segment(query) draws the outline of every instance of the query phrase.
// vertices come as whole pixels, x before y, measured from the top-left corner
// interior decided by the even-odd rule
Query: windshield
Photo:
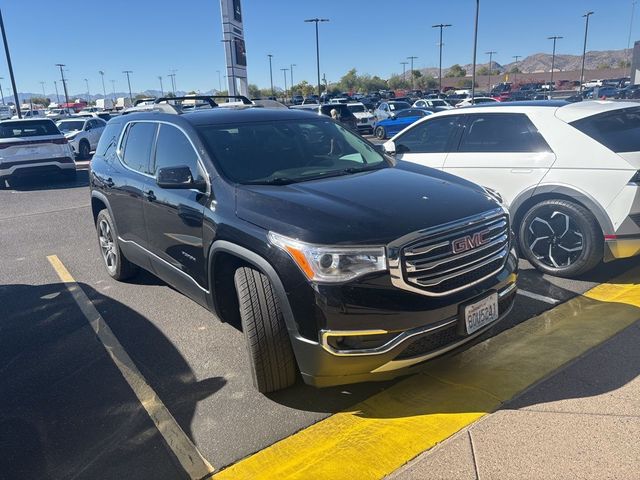
[[[410,103],[402,102],[392,102],[394,103],[389,103],[389,107],[391,111],[396,111],[410,108],[412,106],[408,104]]]
[[[217,161],[224,174],[235,182],[243,184],[283,184],[305,181],[325,177],[355,173],[361,171],[389,166],[385,158],[368,143],[336,123],[323,119],[311,119],[302,121],[257,122],[232,126],[216,125],[200,126],[198,129],[210,153]]]
[[[78,131],[83,129],[84,127],[84,121],[64,121],[62,122],[58,122],[57,124],[60,131],[63,132]]]
[[[364,105],[348,105],[349,110],[353,113],[362,113],[366,112]]]
[[[441,100],[431,100],[430,104],[431,103],[434,106],[447,106],[447,104],[445,101]]]

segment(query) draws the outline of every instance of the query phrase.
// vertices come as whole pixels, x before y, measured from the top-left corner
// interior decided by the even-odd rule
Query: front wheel
[[[518,239],[521,253],[541,272],[562,277],[576,277],[594,268],[603,259],[603,236],[597,221],[589,211],[582,206],[566,200],[545,200],[535,205],[526,212],[520,225]]]
[[[375,131],[375,135],[378,139],[382,140],[386,139],[386,132],[384,128],[385,127],[378,126],[380,127],[376,127]]]
[[[110,276],[116,280],[125,280],[135,275],[138,271],[138,267],[127,259],[123,254],[118,244],[117,237],[113,224],[113,221],[109,214],[108,210],[104,209],[98,213],[96,224],[101,254],[107,271]]]
[[[90,156],[90,147],[89,143],[85,140],[82,140],[79,145],[79,159],[84,160],[88,159]]]
[[[249,354],[253,383],[259,392],[266,393],[284,389],[294,384],[296,377],[296,364],[288,333],[278,298],[269,279],[261,272],[252,268],[242,267],[235,272],[234,279],[239,304],[242,326]]]

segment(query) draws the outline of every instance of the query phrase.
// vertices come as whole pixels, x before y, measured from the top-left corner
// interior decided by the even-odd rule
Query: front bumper
[[[322,312],[324,319],[317,342],[300,336],[292,337],[292,343],[302,376],[306,383],[320,387],[374,380],[385,380],[412,372],[410,368],[464,345],[492,328],[506,316],[512,307],[516,295],[517,257],[512,249],[502,270],[490,278],[463,291],[439,299],[426,297],[394,288],[388,291],[371,289],[357,291],[350,287],[341,287],[343,290],[328,292],[318,288],[315,294],[315,304]],[[499,319],[470,335],[460,334],[459,305],[477,299],[493,291],[499,294]],[[375,339],[372,348],[340,350],[333,340],[341,337],[362,339],[365,346],[367,337]],[[352,298],[344,298],[342,306],[334,304],[338,293]],[[363,298],[363,293],[368,291],[371,298]],[[361,306],[355,304],[359,299]],[[371,308],[364,306],[371,303]],[[333,285],[332,290],[339,288]]]

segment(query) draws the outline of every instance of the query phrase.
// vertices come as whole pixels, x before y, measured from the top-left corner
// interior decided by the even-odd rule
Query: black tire
[[[85,140],[81,140],[79,144],[78,150],[79,150],[78,154],[78,158],[82,160],[87,160],[90,156],[90,146],[89,142]]]
[[[376,127],[375,132],[374,132],[376,137],[381,140],[387,139],[386,138],[386,132],[384,128],[385,127],[378,126],[380,127]]]
[[[117,240],[117,236],[114,224],[109,214],[108,210],[105,209],[99,212],[96,222],[96,228],[98,236],[100,251],[108,274],[116,280],[120,281],[125,280],[134,276],[138,273],[139,267],[131,262],[125,257],[120,248]]]
[[[241,321],[250,359],[252,377],[254,385],[259,392],[266,393],[283,389],[295,384],[297,368],[288,333],[278,299],[268,278],[260,272],[252,268],[242,267],[235,271],[234,280],[239,302]]]
[[[592,269],[602,261],[604,245],[602,232],[594,216],[582,206],[567,200],[545,200],[531,207],[525,214],[518,229],[518,241],[521,254],[541,272],[557,276],[571,278],[583,274]]]

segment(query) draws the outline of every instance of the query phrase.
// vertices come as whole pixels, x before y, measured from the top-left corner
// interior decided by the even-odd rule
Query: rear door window
[[[633,107],[602,113],[572,122],[571,125],[582,132],[616,153],[632,152],[636,152],[640,151],[640,107]]]
[[[122,162],[130,168],[136,171],[146,174],[150,174],[150,157],[157,128],[157,123],[153,122],[137,122],[129,124],[124,141],[124,149],[122,157]]]
[[[489,114],[468,114],[464,131],[458,150],[460,152],[473,152],[477,153],[488,152],[494,153],[509,152],[513,153],[522,152],[551,152],[550,148],[540,133],[525,114],[515,114],[491,113]]]
[[[443,153],[448,151],[450,146],[450,141],[453,137],[458,127],[460,117],[457,115],[448,115],[437,118],[433,118],[417,125],[396,139],[396,151],[400,153]]]

